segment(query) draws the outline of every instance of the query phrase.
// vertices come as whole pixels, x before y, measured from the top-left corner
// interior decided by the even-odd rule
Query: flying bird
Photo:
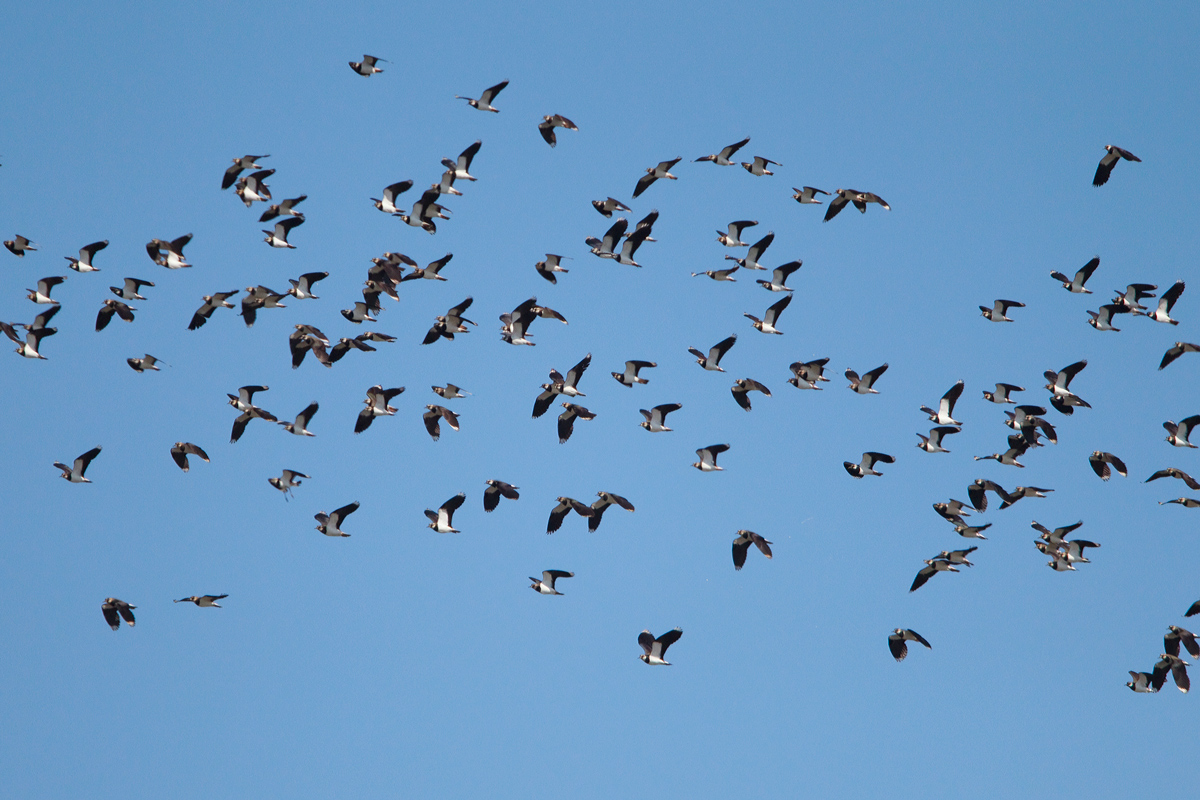
[[[716,444],[696,450],[696,454],[700,460],[690,465],[703,472],[722,471],[724,468],[717,465],[717,456],[721,453],[726,452],[731,447],[727,444]]]
[[[648,665],[671,665],[665,659],[665,654],[668,648],[682,636],[682,629],[678,627],[656,638],[646,629],[638,636],[638,642],[644,651],[638,658]]]
[[[389,214],[396,215],[403,213],[403,209],[396,205],[396,198],[401,194],[411,189],[414,183],[412,180],[404,180],[386,186],[383,190],[383,198],[370,198],[377,209]]]
[[[890,210],[890,206],[884,200],[874,193],[837,189],[834,198],[829,205],[823,221],[827,222],[836,216],[847,204],[852,202],[861,213],[866,214],[867,203],[875,203],[880,205],[886,210]]]
[[[990,402],[1001,404],[1008,403],[1013,405],[1017,402],[1009,397],[1012,392],[1024,391],[1024,387],[1017,386],[1013,384],[1003,383],[996,383],[994,392],[983,391],[984,398]]]
[[[1200,345],[1182,342],[1177,342],[1165,352],[1158,369],[1161,370],[1185,353],[1200,352]]]
[[[776,328],[778,318],[791,302],[793,298],[793,294],[788,294],[769,307],[761,320],[757,317],[748,313],[742,314],[752,321],[753,327],[761,332],[765,333],[782,335],[783,332]]]
[[[1171,318],[1169,314],[1175,303],[1185,288],[1185,282],[1181,280],[1175,283],[1165,292],[1161,295],[1157,308],[1152,312],[1144,313],[1147,317],[1157,322],[1177,325],[1178,321]]]
[[[272,199],[271,192],[265,181],[276,172],[273,168],[254,172],[250,175],[239,178],[236,185],[235,192],[248,209],[254,201],[266,202]]]
[[[53,466],[62,471],[61,477],[72,483],[90,483],[91,481],[85,477],[85,473],[92,460],[98,456],[103,447],[98,446],[77,457],[70,467],[60,462],[54,462]]]
[[[997,299],[991,308],[984,306],[979,306],[982,316],[991,321],[996,322],[1010,322],[1014,321],[1006,315],[1009,308],[1024,308],[1025,304],[1017,301],[1009,300]]]
[[[760,156],[754,156],[752,162],[740,162],[744,169],[754,176],[768,176],[775,174],[767,168],[767,165],[783,166],[782,164]]]
[[[556,579],[569,578],[574,577],[575,573],[561,570],[543,570],[541,580],[533,577],[528,578],[532,581],[531,588],[543,595],[555,595],[562,596],[561,592],[556,591],[555,586]]]
[[[454,170],[456,180],[462,180],[477,181],[475,177],[469,174],[471,163],[481,148],[482,140],[476,140],[459,154],[455,161],[448,158],[443,158],[441,164],[448,169]]]
[[[1093,258],[1075,273],[1074,277],[1070,278],[1060,272],[1052,271],[1049,276],[1062,283],[1064,288],[1073,293],[1091,294],[1091,291],[1085,288],[1085,284],[1092,274],[1099,267],[1100,260],[1098,256]]]
[[[538,124],[538,130],[544,140],[552,147],[556,146],[557,139],[554,128],[559,127],[573,131],[578,131],[578,127],[570,120],[558,114],[543,116],[543,121]]]
[[[518,487],[512,485],[503,481],[489,478],[486,482],[488,487],[484,492],[484,511],[489,513],[495,510],[498,506],[501,497],[512,500],[519,499]]]
[[[187,442],[176,442],[170,450],[170,455],[178,467],[185,473],[189,472],[190,467],[188,459],[188,455],[194,455],[201,459],[206,463],[211,462],[206,452],[197,445]]]
[[[923,561],[926,565],[916,575],[910,589],[910,593],[915,591],[925,584],[931,577],[939,572],[959,572],[950,561],[942,559],[932,559]]]
[[[78,272],[90,272],[99,271],[99,269],[92,265],[92,261],[96,254],[108,246],[109,240],[103,240],[86,245],[80,249],[78,258],[74,258],[69,256],[63,256],[69,263],[69,267]]]
[[[748,247],[750,243],[741,241],[741,233],[746,228],[758,225],[758,220],[736,220],[728,224],[726,231],[717,230],[717,242],[728,247]]]
[[[358,434],[368,429],[377,416],[394,416],[397,409],[389,405],[390,401],[405,391],[405,387],[383,389],[382,385],[376,385],[369,388],[366,393],[365,408],[359,412],[356,421],[354,432]]]
[[[826,357],[807,362],[794,362],[788,366],[794,377],[786,381],[799,389],[821,390],[817,382],[830,382],[823,374],[825,366],[830,359]]]
[[[304,217],[303,213],[295,210],[295,206],[307,199],[307,195],[302,195],[295,198],[286,199],[277,204],[272,204],[260,217],[259,222],[267,222],[281,215],[288,215],[300,218]]]
[[[261,170],[261,165],[256,163],[258,159],[269,157],[269,153],[264,155],[246,155],[239,158],[236,157],[232,159],[233,165],[225,171],[222,182],[222,190],[226,190],[235,184],[243,171],[252,169],[257,170]]]
[[[458,415],[443,406],[430,404],[425,406],[427,410],[422,416],[427,431],[435,443],[440,437],[440,420],[444,419],[451,429],[459,431],[459,422]]]
[[[749,549],[752,543],[768,559],[774,557],[770,547],[772,543],[753,531],[745,530],[737,530],[737,536],[732,544],[732,558],[736,570],[740,571],[745,564]]]
[[[499,109],[495,108],[491,104],[498,94],[508,85],[509,81],[505,80],[499,83],[484,90],[484,91],[478,99],[470,98],[463,96],[455,95],[455,99],[463,99],[467,101],[470,106],[479,110],[498,113]]]
[[[801,188],[793,187],[793,197],[799,204],[821,204],[823,202],[814,196],[818,194],[829,196],[831,193],[812,187],[806,186]]]
[[[302,482],[300,478],[308,479],[310,476],[294,470],[284,469],[280,477],[272,477],[267,479],[270,485],[282,492],[285,496],[285,501],[291,494],[291,488],[301,485]]]
[[[677,176],[671,174],[669,170],[682,160],[681,157],[670,160],[661,162],[655,166],[646,169],[646,174],[639,179],[635,187],[632,197],[636,199],[639,196],[651,185],[658,179],[667,179],[676,180]]]
[[[1113,454],[1096,450],[1089,457],[1089,462],[1094,472],[1103,480],[1108,481],[1111,475],[1111,471],[1115,470],[1121,477],[1127,477],[1127,469],[1123,461]]]
[[[779,266],[773,270],[771,280],[757,280],[756,282],[764,288],[773,292],[792,292],[793,288],[785,285],[788,277],[802,267],[802,260],[795,260]]]
[[[604,201],[596,200],[591,201],[594,208],[606,218],[611,218],[613,213],[618,210],[626,212],[632,212],[630,208],[615,198],[607,197]]]
[[[611,506],[616,505],[630,512],[634,512],[635,508],[631,502],[622,496],[606,491],[597,492],[598,499],[591,504],[592,515],[588,519],[588,532],[595,532],[600,525],[605,511]]]
[[[219,292],[202,297],[203,303],[201,307],[196,310],[188,327],[189,330],[195,330],[203,326],[218,308],[235,308],[232,303],[227,302],[228,298],[237,294],[240,289],[227,292]]]
[[[372,74],[382,73],[384,69],[375,66],[377,62],[391,63],[384,59],[373,56],[364,54],[361,62],[356,62],[352,61],[348,62],[350,68],[358,74],[369,78]]]
[[[282,421],[276,421],[290,433],[303,436],[314,436],[314,434],[307,430],[307,426],[320,408],[318,402],[313,402],[304,408],[296,417],[294,422]]]
[[[127,358],[126,362],[135,372],[142,373],[146,371],[160,371],[160,368],[155,365],[161,361],[150,354],[146,354],[140,358]]]
[[[136,607],[120,599],[108,597],[102,605],[102,612],[105,620],[114,631],[120,629],[120,620],[122,619],[132,628],[135,624],[135,618],[132,612]]]
[[[1190,434],[1195,427],[1200,424],[1200,415],[1191,415],[1177,424],[1172,421],[1163,422],[1163,427],[1169,433],[1165,440],[1176,447],[1189,447],[1193,448],[1197,447],[1189,441]]]
[[[748,394],[751,391],[758,391],[764,394],[768,397],[772,396],[770,390],[758,381],[747,378],[735,379],[735,383],[731,389],[731,393],[736,403],[747,412],[751,411],[751,404]]]
[[[883,475],[872,467],[877,463],[894,463],[894,456],[877,452],[864,452],[859,463],[855,463],[847,461],[843,462],[843,466],[852,477],[860,479],[867,475],[879,476]]]
[[[888,368],[889,364],[885,363],[871,370],[870,370],[860,377],[857,372],[851,369],[847,369],[844,374],[846,378],[850,381],[848,388],[859,394],[878,394],[879,392],[873,388],[877,381]]]
[[[560,266],[560,261],[566,257],[554,254],[546,254],[546,259],[535,263],[535,269],[538,274],[552,284],[557,284],[557,279],[554,273],[561,273],[565,274],[570,271]]]
[[[29,239],[21,235],[16,235],[13,240],[4,240],[3,244],[10,252],[19,257],[24,257],[26,252],[38,250]]]
[[[101,308],[96,318],[95,329],[98,332],[106,328],[114,315],[119,315],[121,319],[127,322],[134,322],[134,313],[136,309],[120,301],[112,299],[104,300]]]
[[[146,246],[146,250],[149,256],[154,263],[169,269],[176,269],[189,268],[193,266],[185,260],[183,249],[193,238],[193,234],[189,233],[168,242],[158,238],[152,239]]]
[[[683,406],[677,403],[659,405],[650,410],[643,409],[639,410],[645,419],[639,425],[650,432],[662,432],[671,431],[672,429],[666,426],[665,421],[668,414],[679,409]]]
[[[461,532],[453,527],[452,519],[453,513],[464,503],[466,496],[465,492],[461,492],[442,504],[437,511],[427,509],[423,512],[430,521],[428,527],[439,533],[458,533]]]
[[[1147,483],[1162,478],[1168,477],[1183,480],[1186,485],[1191,489],[1200,491],[1200,481],[1198,481],[1187,473],[1177,468],[1166,468],[1155,472],[1144,482]]]
[[[657,368],[656,362],[636,360],[629,360],[625,362],[625,368],[623,372],[613,372],[609,374],[622,385],[631,388],[636,384],[647,384],[649,380],[639,376],[640,370],[650,368]]]
[[[902,662],[908,655],[907,642],[915,642],[923,645],[928,649],[932,649],[928,641],[918,633],[909,629],[896,628],[888,637],[888,645],[892,656],[898,662]]]
[[[1119,147],[1111,145],[1105,145],[1106,154],[1099,162],[1093,181],[1093,187],[1103,186],[1107,182],[1116,163],[1122,159],[1135,162],[1140,162],[1142,160],[1130,152]]]
[[[228,594],[222,594],[220,595],[214,595],[192,596],[174,600],[175,603],[186,602],[192,602],[198,607],[211,607],[222,608],[216,601],[223,599],[229,596]]]
[[[327,536],[336,537],[347,537],[351,535],[341,530],[341,526],[347,517],[360,507],[359,500],[350,504],[343,506],[328,514],[322,511],[313,516],[319,523],[315,529]]]
[[[928,436],[919,433],[915,434],[922,440],[916,446],[930,453],[948,453],[950,452],[942,446],[942,441],[945,436],[961,432],[961,428],[950,426],[937,426],[930,430]]]
[[[273,247],[278,248],[295,249],[295,246],[289,243],[288,236],[291,230],[305,222],[304,216],[293,216],[280,221],[275,224],[273,231],[269,230],[261,231],[267,235],[264,241]]]
[[[955,404],[963,392],[964,382],[959,379],[943,396],[936,411],[923,405],[920,410],[929,415],[930,420],[942,426],[958,426],[963,424],[952,417]]]
[[[750,246],[745,257],[740,259],[731,255],[724,255],[725,260],[735,261],[739,267],[752,270],[765,270],[766,268],[759,262],[765,252],[771,244],[775,236],[774,232],[769,232],[765,236]]]
[[[733,155],[746,144],[750,141],[750,136],[740,141],[722,148],[718,153],[697,158],[694,162],[711,162],[717,165],[727,166],[735,164],[731,159]]]
[[[573,510],[581,516],[591,518],[594,513],[593,509],[588,505],[578,500],[563,496],[557,497],[558,504],[551,510],[547,524],[547,534],[551,534],[559,530],[565,518]]]
[[[146,298],[139,293],[140,289],[145,286],[155,287],[154,282],[128,277],[124,279],[122,287],[116,287],[110,286],[110,291],[123,301],[145,300]],[[39,282],[39,294],[41,287],[41,282]],[[66,278],[60,278],[59,283]],[[37,300],[34,302],[41,302],[43,301]]]

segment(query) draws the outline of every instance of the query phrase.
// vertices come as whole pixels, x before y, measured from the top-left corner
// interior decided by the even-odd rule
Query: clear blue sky
[[[41,276],[68,275],[44,361],[0,357],[4,523],[0,569],[10,619],[0,670],[0,794],[12,797],[622,797],[1132,797],[1186,791],[1198,700],[1168,686],[1155,698],[1126,690],[1127,670],[1151,670],[1166,630],[1200,594],[1200,512],[1157,503],[1187,493],[1179,481],[1141,482],[1168,465],[1200,475],[1200,455],[1165,444],[1160,423],[1199,413],[1196,355],[1156,370],[1172,341],[1197,341],[1197,14],[1171,4],[971,7],[918,4],[666,4],[654,9],[619,1],[587,9],[527,3],[485,13],[473,5],[202,4],[148,9],[53,4],[9,9],[0,66],[0,234],[23,233],[42,247],[22,260],[0,251],[0,321],[27,322],[40,310],[23,297]],[[338,338],[364,332],[337,313],[355,302],[372,256],[401,251],[424,263],[453,252],[443,282],[406,283],[373,327],[399,339],[334,365],[290,368],[286,335],[307,322]],[[999,380],[1026,386],[1022,401],[1045,405],[1042,372],[1086,357],[1090,364],[1072,386],[1094,406],[1055,422],[1060,444],[1028,453],[1024,470],[971,459],[1004,448],[1003,410],[979,395]],[[1055,489],[1050,497],[971,517],[994,524],[966,570],[907,593],[922,560],[968,544],[930,509],[978,477]],[[776,233],[767,264],[804,259],[779,336],[760,335],[745,318],[777,300],[743,272],[732,285],[689,275],[729,265],[713,231],[736,219],[760,220],[746,235]],[[441,164],[478,138],[484,145],[435,237],[374,210],[369,199],[395,180],[437,181]],[[218,185],[230,157],[267,152],[275,199],[308,194],[292,251],[266,247],[257,215]],[[260,284],[278,289],[305,271],[329,271],[315,299],[261,312],[252,330],[225,309],[197,332],[185,329],[203,294]],[[588,202],[611,195],[660,218],[634,269],[593,258],[582,241],[609,227]],[[1192,282],[1175,309],[1178,328],[1124,316],[1120,333],[1096,333],[1085,320],[1119,286]],[[553,416],[529,418],[539,384],[592,352],[582,403],[599,415],[559,445]],[[283,419],[319,400],[309,439],[258,421],[232,446],[226,394],[247,383],[271,386],[257,401]],[[1077,573],[1055,574],[1032,545],[1032,519],[1102,543]],[[548,538],[544,521],[559,494],[590,501],[601,488],[630,498],[637,512],[611,509],[594,535],[577,516]],[[821,222],[824,207],[795,204],[791,186],[875,191],[892,205]],[[503,344],[497,317],[533,294],[570,320],[535,324],[536,348]],[[949,456],[913,447],[931,425],[918,410],[964,379]],[[154,281],[134,321],[93,331],[96,310],[125,275]],[[463,425],[432,443],[419,416],[446,380],[474,393],[451,403]],[[783,163],[773,178],[691,161],[749,135],[744,151]],[[470,294],[478,328],[452,342],[419,345],[434,317]],[[405,386],[397,416],[351,432],[367,386]],[[146,258],[145,241],[191,233],[190,270],[168,272]],[[767,536],[776,556],[733,571],[729,547],[739,527]],[[684,628],[663,669],[640,664],[637,633]],[[790,361],[831,357],[824,392],[799,392],[786,384]],[[702,371],[686,353],[737,332],[724,374]],[[68,485],[50,466],[100,444],[89,485]],[[850,479],[840,465],[870,449],[897,456],[881,478]],[[347,540],[321,537],[311,516],[357,500]],[[430,532],[422,512],[465,490],[454,536]],[[1066,293],[1047,273],[1073,272],[1099,254],[1092,297]],[[895,664],[885,639],[894,627],[913,627],[933,643]],[[137,604],[137,627],[110,632],[98,606],[109,595]],[[842,371],[891,364],[874,397],[848,393]],[[522,498],[485,516],[480,499],[488,477],[516,483]],[[648,385],[625,389],[607,376],[629,358],[657,361]],[[1090,180],[1107,143],[1138,153],[1097,190]],[[734,377],[754,377],[773,390],[745,414],[728,395]],[[670,434],[641,431],[638,408],[680,401]],[[1122,456],[1131,474],[1102,484],[1086,463],[1096,448]],[[678,177],[629,198],[644,168],[679,155]],[[550,567],[575,571],[556,598],[534,594],[525,578]],[[201,444],[213,459],[181,474],[167,453],[177,439]],[[61,257],[106,238],[96,274],[73,274]],[[1010,325],[985,322],[976,309],[1001,296],[1025,302]],[[508,78],[493,115],[454,99]],[[312,475],[288,502],[266,482],[286,466]],[[729,441],[716,475],[690,469],[696,447]],[[535,123],[556,112],[579,124],[549,149]],[[547,251],[573,257],[555,287],[532,270]],[[366,80],[345,65],[367,52],[392,61]],[[136,375],[124,360],[149,351],[172,366]],[[202,593],[230,594],[219,611],[170,601]]]

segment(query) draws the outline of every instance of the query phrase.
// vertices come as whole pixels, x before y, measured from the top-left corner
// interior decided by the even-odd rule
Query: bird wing
[[[764,320],[769,326],[774,327],[779,317],[792,301],[793,296],[789,294],[768,308],[765,314]]]
[[[497,95],[508,85],[509,81],[505,80],[497,84],[486,89],[482,94],[480,98],[480,103],[484,105],[490,105]]]

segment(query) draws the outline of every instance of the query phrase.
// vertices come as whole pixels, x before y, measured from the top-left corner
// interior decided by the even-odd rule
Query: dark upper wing
[[[654,183],[657,179],[652,173],[647,173],[639,179],[635,187],[632,197],[635,198],[639,197],[648,187]]]
[[[660,656],[664,656],[668,647],[677,641],[682,637],[682,628],[677,628],[663,634],[655,640],[661,644]]]

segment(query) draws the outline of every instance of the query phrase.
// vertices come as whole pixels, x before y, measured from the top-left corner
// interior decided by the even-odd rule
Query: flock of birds
[[[439,201],[464,194],[454,184],[477,179],[469,173],[483,142],[477,139],[454,159],[443,159],[444,173],[408,207],[400,198],[414,186],[413,179],[390,183],[373,202],[376,209],[433,235],[451,212]],[[263,240],[273,248],[296,249],[288,237],[305,222],[301,195],[274,203],[267,180],[276,172],[259,164],[268,154],[235,157],[222,178],[222,190],[232,189],[248,209],[258,202],[267,206],[259,222],[276,221]],[[452,253],[424,266],[400,252],[388,252],[374,258],[362,284],[362,300],[340,313],[351,324],[373,323],[384,309],[382,295],[398,300],[400,284],[416,280],[442,281]],[[1017,468],[1025,454],[1059,439],[1043,405],[1019,404],[1012,396],[1025,388],[999,382],[983,399],[1005,407],[1006,425],[1013,430],[1003,451],[974,457]],[[983,541],[990,524],[974,525],[966,518],[987,511],[989,491],[1005,510],[1024,498],[1044,498],[1052,489],[1019,485],[1010,490],[993,480],[977,479],[966,487],[969,503],[954,499],[932,505],[962,538]],[[595,414],[574,401],[585,396],[578,386],[592,362],[590,353],[563,374],[552,368],[533,403],[532,417],[542,417],[557,400],[564,410],[558,417],[559,443],[569,441],[576,421],[595,419]],[[1177,326],[1170,313],[1186,287],[1180,280],[1162,294],[1152,309],[1141,302],[1155,297],[1156,285],[1134,283],[1088,316],[1097,331],[1117,331],[1112,322],[1123,314]],[[371,352],[397,338],[375,331],[334,341],[316,326],[298,323],[289,338],[292,368],[299,368],[309,354],[328,369],[352,350]],[[1181,692],[1189,689],[1186,654],[1200,660],[1200,646],[1192,632],[1171,624],[1159,659],[1149,672],[1130,671],[1129,688],[1136,692],[1158,692],[1170,674]],[[67,276],[50,276],[39,279],[27,299],[46,308],[29,323],[0,322],[0,330],[14,342],[19,356],[44,360],[43,342],[58,331],[49,324],[61,306],[51,293]],[[227,398],[236,413],[229,441],[238,442],[251,420],[274,422],[293,435],[308,436],[319,406],[315,401],[283,421],[254,402],[266,385],[246,385]],[[630,229],[628,219],[620,216],[601,237],[585,238],[594,256],[637,268],[637,249],[650,242],[659,211],[653,211]],[[744,257],[725,255],[734,266],[691,274],[732,283],[738,270],[769,271],[762,261],[775,236],[771,232],[751,243],[741,239],[758,221],[737,219],[717,231],[717,242],[730,249],[746,248]],[[1083,522],[1052,528],[1033,520],[1037,548],[1056,572],[1073,572],[1099,543],[1069,537]],[[319,300],[315,290],[328,272],[310,272],[293,279],[283,293],[261,285],[248,287],[239,302],[244,325],[253,327],[259,310],[282,308],[284,299]],[[608,507],[636,510],[627,498],[602,489],[592,503],[560,495],[547,520],[546,534],[556,533],[572,513],[587,519],[588,531],[596,531]],[[928,453],[948,453],[946,438],[963,430],[953,414],[965,386],[961,379],[946,391],[935,408],[920,407],[933,425],[916,446]],[[780,319],[794,296],[786,280],[803,265],[795,260],[770,268],[771,278],[756,280],[766,290],[784,295],[759,316],[744,314],[758,332],[781,335]],[[826,223],[851,204],[864,214],[871,203],[889,211],[891,206],[875,193],[841,188],[832,193],[806,185],[791,195],[801,205],[826,205]],[[537,319],[568,320],[532,297],[500,316],[502,341],[532,347],[530,328]],[[1064,417],[1091,406],[1070,387],[1088,363],[1084,360],[1045,373],[1048,404]],[[115,317],[131,323],[149,280],[125,278],[100,305],[94,329],[103,331]],[[353,426],[355,435],[365,432],[378,418],[397,415],[391,403],[406,388],[371,386]],[[421,344],[430,345],[469,332],[471,296],[436,317]],[[979,545],[937,553],[917,572],[909,591],[916,591],[939,573],[960,573]],[[742,163],[733,158],[751,139],[746,138],[693,161],[741,167],[755,177],[771,176],[780,163],[758,155]],[[145,246],[152,263],[171,271],[191,267],[184,254],[191,233],[169,240],[154,238]],[[656,637],[647,629],[637,637],[646,665],[667,665],[666,650],[683,636],[681,627]],[[799,390],[821,390],[829,357],[791,364],[789,383]],[[187,328],[195,332],[222,309],[233,309],[237,289],[204,295]],[[742,570],[751,547],[772,559],[771,542],[752,530],[738,530],[731,546],[734,569]],[[347,520],[361,505],[356,501],[315,516],[320,534],[348,538]],[[429,436],[437,442],[443,425],[459,431],[459,415],[443,404],[425,404],[422,419]],[[436,509],[426,509],[430,529],[442,534],[457,533],[452,517],[467,499],[461,491]],[[738,341],[736,333],[703,350],[688,348],[705,371],[724,372],[721,362]],[[876,467],[896,462],[891,454],[869,451],[843,467],[855,480],[884,474]],[[647,168],[631,190],[635,200],[660,180],[678,180],[670,171],[684,159],[674,157]],[[91,483],[86,471],[103,450],[99,445],[56,467],[70,483]],[[1071,276],[1055,271],[1050,276],[1073,294],[1092,294],[1087,284],[1101,263],[1097,256]],[[849,390],[861,395],[877,394],[888,363],[861,373],[846,369]],[[102,604],[103,619],[115,630],[135,623],[134,604],[108,596]],[[668,416],[683,407],[678,401],[643,409],[641,427],[652,433],[669,432]],[[1097,168],[1092,185],[1104,186],[1119,161],[1140,162],[1130,151],[1109,145]],[[898,663],[907,657],[910,642],[933,648],[917,631],[897,627],[888,636],[889,651]],[[658,365],[653,361],[631,359],[610,376],[627,389],[649,382],[641,373]],[[1128,475],[1124,461],[1112,453],[1094,451],[1089,462],[1099,479]],[[108,240],[81,246],[77,257],[65,256],[70,269],[81,274],[100,271],[95,262]],[[519,500],[519,488],[492,478],[482,496],[485,512],[495,512],[502,499]],[[752,391],[770,398],[771,390],[753,378],[737,378],[730,390],[735,403],[750,412]],[[1198,415],[1164,423],[1170,445],[1195,448],[1188,438],[1200,422]],[[694,467],[701,472],[723,471],[717,460],[731,445],[721,442],[697,449]],[[552,113],[537,124],[540,136],[553,148],[557,143],[556,130],[578,131],[571,119]],[[190,468],[189,456],[209,463],[209,456],[197,443],[175,442],[169,455],[185,474]],[[529,585],[541,595],[560,596],[555,582],[574,577],[574,572],[548,568]],[[286,468],[267,482],[287,498],[310,475]],[[998,298],[979,310],[991,322],[1013,322],[1009,313],[1025,304]],[[485,89],[478,98],[455,96],[479,111],[500,112],[494,104],[508,80]],[[566,272],[561,255],[549,254],[534,269],[552,285]],[[364,78],[383,72],[381,58],[367,55],[349,67]],[[1172,477],[1199,491],[1200,482],[1173,466],[1155,472],[1146,482]],[[3,245],[18,258],[39,250],[31,239],[18,234]],[[1200,345],[1179,341],[1162,356],[1160,371],[1185,353],[1200,352]],[[631,208],[612,196],[591,203],[605,219]],[[127,358],[128,365],[139,373],[160,370],[155,355]],[[222,595],[195,595],[174,601],[219,609]],[[468,395],[459,386],[448,384],[431,388],[445,403]],[[1162,502],[1200,508],[1200,499],[1182,497]],[[1200,599],[1184,615],[1200,614]]]

